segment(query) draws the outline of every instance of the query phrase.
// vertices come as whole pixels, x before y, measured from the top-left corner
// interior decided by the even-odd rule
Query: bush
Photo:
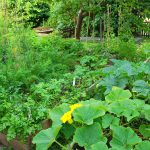
[[[141,45],[140,44],[137,51],[138,55],[137,57],[139,57],[143,60],[145,60],[149,59],[150,53],[150,44],[149,40],[145,40]]]
[[[124,38],[118,37],[113,37],[115,38],[108,39],[105,44],[106,49],[111,53],[116,55],[116,58],[121,59],[133,60],[134,61],[137,57],[136,58],[136,53],[137,47],[135,42],[134,39],[130,38],[126,40],[122,39]]]
[[[17,2],[14,0],[10,0],[12,1],[8,1],[9,10],[9,14],[11,17],[15,16],[15,22],[17,21],[19,23],[24,23],[25,25],[26,26],[31,25],[29,26],[36,27],[41,25],[45,22],[43,21],[47,21],[50,15],[50,8],[49,4],[45,2],[41,2],[37,0],[36,1],[32,0],[29,0],[21,2]]]

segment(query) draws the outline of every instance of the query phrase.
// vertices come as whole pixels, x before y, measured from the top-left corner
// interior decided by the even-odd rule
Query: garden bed
[[[47,35],[53,32],[54,30],[52,28],[44,27],[36,27],[38,28],[33,28],[33,30],[39,35],[41,36],[44,35],[42,36]]]
[[[32,141],[32,137],[33,139],[34,135],[29,135],[29,136],[26,141],[28,142],[24,143],[23,143],[19,140],[17,138],[11,141],[8,141],[7,139],[7,135],[4,135],[6,134],[0,132],[0,149],[1,150],[1,148],[7,148],[9,149],[10,147],[14,149],[12,150],[32,150],[32,145],[33,147]],[[44,120],[42,123],[42,128],[44,129],[48,129],[51,125],[51,121],[47,119],[48,120]]]

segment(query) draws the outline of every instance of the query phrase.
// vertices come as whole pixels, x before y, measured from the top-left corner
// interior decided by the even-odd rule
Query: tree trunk
[[[80,40],[81,32],[82,27],[83,15],[83,11],[80,9],[78,14],[77,21],[76,29],[75,34],[75,38],[79,40]]]

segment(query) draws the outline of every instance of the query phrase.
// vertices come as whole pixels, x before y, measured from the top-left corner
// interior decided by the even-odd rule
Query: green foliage
[[[99,142],[95,144],[94,143],[91,147],[91,150],[98,150],[103,149],[104,150],[108,150],[108,148],[104,142]]]
[[[50,5],[43,1],[33,0],[21,1],[23,0],[8,0],[8,8],[9,16],[11,17],[16,16],[13,19],[14,22],[17,22],[25,24],[25,26],[30,25],[33,27],[36,27],[42,25],[44,21],[47,21],[50,15]]]
[[[6,134],[8,139],[11,140],[16,137],[20,140],[25,142],[28,136],[34,134],[38,130],[42,130],[41,122],[47,118],[49,109],[63,102],[73,103],[78,101],[87,99],[87,97],[90,97],[90,91],[89,93],[85,91],[92,83],[96,81],[99,75],[95,70],[100,68],[107,63],[107,59],[103,59],[99,60],[100,56],[101,48],[97,48],[97,51],[94,51],[95,47],[91,47],[85,46],[81,43],[73,39],[63,39],[58,35],[53,34],[49,37],[37,37],[30,29],[26,29],[19,27],[19,31],[15,28],[8,31],[7,36],[0,35],[0,56],[1,60],[0,67],[0,80],[1,84],[0,89],[0,131]],[[5,50],[7,56],[5,63],[3,60],[4,55],[2,50]],[[58,118],[66,111],[66,105],[60,116],[58,112]],[[7,41],[7,46],[3,41],[4,36]],[[95,55],[93,60],[91,55],[92,53]],[[85,56],[89,56],[87,62]],[[81,63],[84,58],[85,62]],[[75,85],[73,85],[74,79],[75,81]],[[57,116],[55,114],[54,118]]]
[[[132,34],[138,31],[139,32],[144,29],[147,30],[147,26],[143,24],[143,20],[144,20],[146,15],[148,19],[149,13],[149,5],[146,4],[149,2],[141,1],[127,1],[127,0],[123,2],[121,1],[114,1],[110,0],[108,1],[100,0],[102,1],[94,0],[96,1],[90,0],[92,1],[84,0],[85,1],[77,0],[68,0],[67,2],[62,0],[57,0],[59,1],[50,0],[52,1],[49,1],[51,8],[51,15],[49,19],[49,24],[54,27],[58,29],[63,29],[70,28],[74,30],[76,29],[77,23],[77,18],[79,10],[82,9],[83,13],[82,34],[82,36],[92,36],[96,35],[98,36],[104,34],[102,33],[103,31],[105,35],[106,33],[106,37],[111,38],[109,33],[115,33],[115,35],[117,35],[121,36],[123,40],[120,42],[118,42],[119,47],[121,51],[122,56],[129,56],[125,53],[128,52],[133,53],[135,49],[135,45],[133,40],[129,40],[128,42],[124,42],[124,38],[125,40],[132,36]],[[101,24],[103,27],[104,25],[104,29],[102,28],[100,29]],[[132,58],[133,54],[129,57]],[[100,32],[99,30],[104,30]]]
[[[94,103],[92,107],[92,103],[87,104],[87,101],[86,104],[88,105],[85,105],[80,109],[75,110],[73,114],[74,118],[74,120],[81,123],[85,123],[85,124],[89,125],[93,124],[93,120],[101,116],[105,115],[105,110],[106,108],[102,106],[101,102],[99,105],[97,102],[95,106]]]
[[[94,123],[94,124],[87,126],[86,126],[79,128],[76,129],[75,134],[73,140],[74,142],[79,144],[81,146],[86,148],[84,149],[87,149],[92,145],[98,142],[102,141],[106,141],[106,139],[102,136],[102,132],[101,127],[99,123]]]
[[[112,128],[113,132],[113,137],[110,143],[113,148],[118,148],[122,149],[123,148],[129,150],[135,145],[141,142],[141,140],[137,135],[132,129],[128,127],[129,128],[121,127],[117,127],[113,126]]]
[[[136,126],[133,125],[135,121],[142,118],[149,122],[143,114],[148,113],[142,110],[147,105],[141,100],[131,99],[131,94],[129,91],[118,88],[114,88],[105,98],[106,100],[102,102],[98,100],[88,100],[80,103],[80,107],[76,107],[70,115],[72,115],[73,123],[69,124],[68,129],[72,126],[74,128],[71,132],[70,138],[72,138],[73,144],[77,143],[80,146],[85,148],[85,150],[95,150],[99,148],[103,148],[108,150],[108,146],[112,150],[121,149],[126,150],[135,149],[141,148],[141,145],[145,146],[150,144],[150,142],[144,140],[149,137],[148,131],[146,134],[144,130],[149,130],[149,126],[145,125],[140,126],[140,133],[136,130]],[[50,116],[55,125],[60,125],[60,120],[61,116],[55,118]],[[56,116],[58,112],[62,112],[62,105],[64,108],[64,104],[61,104],[57,109]],[[65,145],[62,146],[59,142],[59,138],[57,138],[57,143],[66,150]],[[116,100],[114,100],[114,95],[118,95],[118,91],[121,93],[119,97],[116,96]],[[38,148],[41,144],[33,140],[35,144],[36,144]],[[40,132],[35,137],[40,139]],[[112,99],[111,104],[106,98]],[[114,108],[115,106],[115,111],[112,111],[112,104]],[[141,138],[143,134],[146,138]],[[101,114],[102,109],[105,113]],[[67,111],[62,115],[65,116]],[[53,126],[48,129],[51,129],[55,126],[51,125]],[[62,126],[66,126],[66,124],[62,124]],[[71,105],[70,108],[71,108],[75,105]],[[55,107],[52,111],[56,109]],[[54,138],[53,136],[50,140]],[[45,142],[43,140],[42,144]],[[110,141],[109,139],[112,137]]]
[[[140,44],[137,50],[138,54],[138,57],[142,57],[140,58],[147,60],[145,59],[149,59],[150,51],[150,43],[148,38],[147,40],[146,40]]]
[[[60,125],[58,126],[53,126],[53,128],[50,128],[46,130],[40,132],[38,136],[36,137],[34,137],[33,143],[38,143],[38,145],[37,150],[42,150],[49,149],[47,148],[51,146],[54,141],[55,143],[55,139],[61,127]]]
[[[0,92],[1,103],[0,108],[0,128],[1,132],[6,133],[9,141],[17,136],[21,139],[25,140],[28,136],[38,130],[42,130],[41,122],[46,119],[50,108],[62,103],[67,103],[71,104],[82,100],[84,106],[80,109],[75,110],[73,115],[76,122],[91,125],[98,117],[102,117],[102,126],[104,129],[110,127],[111,124],[118,125],[119,117],[123,116],[127,118],[127,121],[131,121],[132,119],[140,117],[141,112],[139,110],[143,108],[142,114],[148,121],[150,116],[149,105],[142,105],[145,103],[137,100],[132,102],[128,98],[139,98],[148,102],[149,96],[148,86],[149,80],[149,63],[131,63],[127,61],[113,60],[114,65],[104,68],[107,63],[107,58],[103,59],[104,53],[102,45],[98,44],[84,44],[72,39],[63,39],[60,37],[55,35],[45,38],[36,37],[36,35],[28,29],[24,29],[20,28],[20,32],[15,30],[10,32],[7,37],[9,44],[5,45],[1,42],[7,53],[6,64],[2,62],[0,72],[1,73],[0,78],[1,83]],[[65,104],[60,112],[59,107],[51,111],[49,116],[53,120],[53,124],[62,124],[60,120],[55,118],[60,118],[69,108],[68,104]],[[109,104],[109,107],[105,106],[102,102],[95,101],[84,102],[84,100],[91,99],[100,99],[104,100],[104,96],[106,96],[106,100]],[[110,93],[110,92],[115,85],[122,88],[127,88],[128,90],[123,91],[117,88]],[[106,120],[107,112],[108,110],[117,116],[109,116]],[[143,85],[137,86],[136,82],[142,80]],[[3,47],[0,47],[1,50],[0,57],[4,57],[2,51]],[[71,139],[72,134],[67,134],[66,137]]]
[[[119,118],[116,117],[110,114],[107,114],[103,116],[102,119],[102,127],[105,129],[109,127],[110,125],[114,125],[118,126],[120,121]]]
[[[63,114],[67,111],[69,111],[69,105],[67,104],[62,104],[62,105],[55,108],[49,112],[49,116],[53,122],[54,125],[57,124],[61,125],[62,123],[60,119]]]
[[[149,101],[149,85],[150,67],[150,63],[141,63],[143,62],[136,63],[125,61],[116,60],[112,60],[112,62],[115,64],[112,66],[110,66],[103,69],[103,77],[101,81],[100,82],[100,87],[105,87],[105,94],[108,94],[114,85],[122,88],[126,88],[130,90],[131,92],[135,94],[135,97],[144,99],[145,101]]]
[[[150,146],[150,142],[148,141],[144,141],[140,143],[135,147],[135,150],[148,150]]]
[[[114,88],[113,86],[112,91],[109,95],[106,96],[106,101],[109,101],[107,102],[112,103],[114,101],[120,101],[128,99],[132,96],[129,90],[122,91],[122,89],[115,87]]]
[[[135,60],[138,58],[136,57],[138,53],[137,48],[135,41],[132,37],[128,36],[127,37],[121,36],[117,37],[112,37],[108,38],[106,42],[105,43],[106,50],[110,52],[109,53],[115,54],[114,55],[117,59],[121,59],[125,58],[127,60]],[[140,54],[139,57],[141,57]]]
[[[146,138],[150,138],[150,125],[141,125],[139,129],[140,133]]]
[[[89,1],[73,0],[65,2],[60,0],[56,1],[49,1],[50,6],[45,2],[28,0],[28,1],[17,0],[17,4],[14,0],[9,2],[8,8],[9,16],[7,12],[0,13],[0,89],[0,132],[6,134],[8,140],[12,140],[16,138],[23,143],[27,141],[28,137],[36,134],[39,130],[39,133],[34,137],[33,142],[39,150],[54,149],[59,146],[64,150],[68,148],[82,147],[87,150],[94,150],[98,149],[111,150],[144,150],[149,147],[150,95],[150,73],[149,52],[149,43],[146,41],[140,45],[138,49],[131,34],[135,31],[137,24],[140,28],[142,17],[138,21],[136,15],[132,15],[133,7],[136,11],[141,7],[136,1],[123,3],[120,1]],[[101,43],[84,43],[71,39],[64,39],[59,35],[54,33],[46,37],[39,37],[29,28],[22,28],[22,23],[38,26],[49,17],[49,11],[51,11],[50,25],[59,28],[69,27],[74,28],[76,23],[77,12],[82,8],[85,16],[90,14],[96,19],[89,23],[90,28],[92,23],[96,26],[93,30],[99,26],[99,21],[106,21],[104,25],[106,29],[107,39]],[[47,118],[51,120],[52,124],[49,129],[42,130],[41,122]],[[110,36],[115,25],[119,32],[119,37]],[[82,106],[73,109],[71,108],[73,103],[78,103]],[[70,122],[71,124],[62,122],[64,115]],[[84,24],[88,24],[88,17],[83,19]],[[108,60],[111,58],[120,58],[125,60]],[[105,11],[109,6],[111,13]],[[118,14],[118,19],[112,20]],[[13,20],[15,24],[9,24]],[[143,60],[146,62],[141,62],[137,60]],[[2,18],[3,14],[7,18]],[[140,13],[144,11],[140,9]],[[130,60],[134,62],[126,61]]]
[[[138,94],[138,96],[142,96],[150,98],[148,97],[150,97],[149,93],[150,95],[150,85],[146,82],[143,80],[138,80],[134,82],[133,85],[133,90],[132,88],[133,92],[139,93]]]

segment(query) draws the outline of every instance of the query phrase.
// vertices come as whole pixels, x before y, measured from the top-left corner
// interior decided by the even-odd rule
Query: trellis
[[[141,32],[141,36],[147,37],[150,38],[150,20],[145,20],[144,22],[144,26],[145,26],[149,29],[147,31],[143,30]]]
[[[95,24],[96,16],[94,15],[90,15],[95,13],[93,12],[95,11],[89,11],[88,13],[86,26],[84,26],[86,32],[85,37],[81,37],[80,40],[83,41],[87,41],[85,42],[91,41],[96,42],[94,41],[100,42],[104,41],[105,37],[107,39],[113,32],[112,33],[111,20],[112,22],[111,17],[112,10],[111,5],[107,5],[107,7],[106,11],[102,16],[101,14],[97,22],[99,22],[97,27],[98,31],[97,36],[95,36]],[[90,29],[91,36],[89,33],[89,28],[91,24],[91,31]],[[100,2],[99,5],[101,4]],[[101,13],[100,11],[99,13]]]

